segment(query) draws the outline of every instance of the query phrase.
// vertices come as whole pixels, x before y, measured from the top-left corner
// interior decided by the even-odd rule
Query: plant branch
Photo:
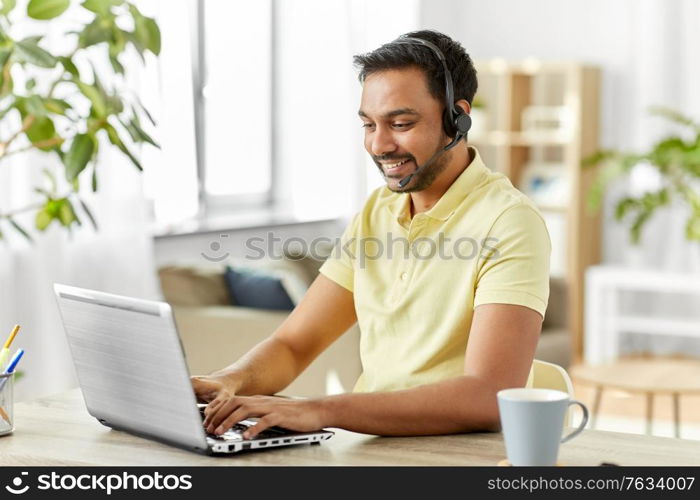
[[[56,136],[52,138],[41,141],[33,142],[26,146],[6,153],[0,156],[2,158],[10,156],[16,154],[24,152],[37,148],[46,148],[51,147],[62,144],[65,140],[61,137]]]
[[[35,115],[29,113],[24,119],[22,123],[22,127],[15,133],[6,141],[0,144],[0,152],[2,152],[5,154],[0,154],[0,159],[8,154],[3,152],[5,152],[11,143],[22,133],[26,132],[33,124],[35,119]]]
[[[41,209],[44,205],[43,203],[34,203],[18,209],[12,210],[6,213],[0,213],[0,219],[11,219],[17,215],[34,210]]]

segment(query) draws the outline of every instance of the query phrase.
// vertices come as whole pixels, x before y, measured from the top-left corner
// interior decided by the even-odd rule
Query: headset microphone
[[[399,188],[403,189],[411,180],[414,176],[424,169],[431,165],[435,160],[445,152],[454,147],[459,141],[463,136],[458,134],[452,142],[432,155],[427,162],[420,166],[412,173],[405,177],[401,179],[398,183]]]
[[[430,165],[443,153],[454,147],[462,138],[466,138],[468,132],[471,126],[471,117],[460,107],[455,104],[454,96],[453,81],[443,53],[436,45],[428,41],[418,38],[403,36],[391,43],[404,44],[421,45],[428,48],[435,53],[442,65],[444,71],[445,83],[445,96],[446,106],[443,115],[443,126],[449,137],[455,137],[449,144],[435,153],[427,162],[420,166],[411,174],[400,180],[398,184],[399,188],[403,189],[411,180],[416,174]]]

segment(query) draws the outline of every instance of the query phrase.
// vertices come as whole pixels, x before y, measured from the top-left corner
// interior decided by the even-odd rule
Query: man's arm
[[[208,376],[198,376],[192,377],[193,386],[198,397],[205,401],[214,401],[219,395],[222,399],[237,394],[273,394],[284,389],[325,349],[357,321],[354,306],[352,293],[324,276],[319,275],[298,305],[270,337],[257,345],[235,363]]]
[[[541,328],[542,315],[524,306],[501,304],[484,304],[475,309],[465,360],[464,376],[410,389],[391,392],[346,394],[304,401],[286,401],[268,397],[231,397],[209,415],[205,423],[211,432],[221,432],[242,419],[254,416],[261,417],[257,425],[248,431],[250,438],[273,424],[301,431],[309,431],[324,427],[338,427],[358,432],[382,435],[415,435],[442,434],[482,430],[498,430],[499,423],[496,393],[503,388],[523,386],[527,379]]]

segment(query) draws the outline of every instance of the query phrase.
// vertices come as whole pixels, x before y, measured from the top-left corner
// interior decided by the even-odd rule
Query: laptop
[[[101,423],[112,428],[205,454],[224,454],[302,444],[317,444],[333,436],[333,432],[324,429],[314,432],[297,432],[274,426],[248,441],[241,436],[244,430],[256,421],[244,419],[221,436],[209,435],[203,427],[203,404],[198,404],[192,387],[184,353],[170,306],[166,303],[138,299],[58,284],[53,285],[79,382],[88,412]]]

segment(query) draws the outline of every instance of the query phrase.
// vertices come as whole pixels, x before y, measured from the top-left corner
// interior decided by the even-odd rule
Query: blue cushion
[[[278,310],[292,310],[294,305],[290,297],[284,288],[279,278],[254,271],[245,269],[234,269],[227,265],[224,276],[233,304],[245,307]]]

